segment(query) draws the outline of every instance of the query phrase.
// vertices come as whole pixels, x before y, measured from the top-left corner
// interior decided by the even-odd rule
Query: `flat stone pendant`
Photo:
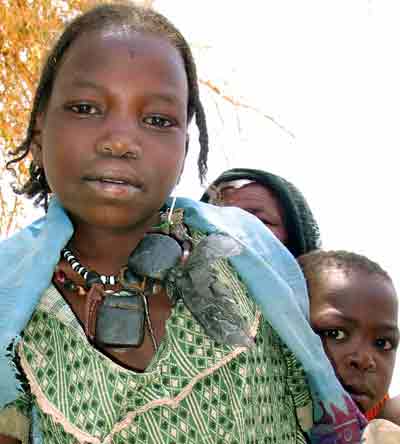
[[[178,264],[182,255],[182,248],[176,240],[169,236],[154,233],[147,234],[128,258],[128,268],[134,273],[140,276],[144,276],[159,280],[163,280],[170,269]]]
[[[104,299],[97,312],[95,342],[103,346],[118,348],[139,347],[143,342],[145,325],[145,310],[144,295],[141,291],[133,289],[124,289],[116,292],[105,292]]]

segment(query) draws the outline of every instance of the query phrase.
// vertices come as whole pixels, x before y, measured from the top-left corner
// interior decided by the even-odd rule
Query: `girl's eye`
[[[378,338],[375,343],[376,347],[382,350],[387,351],[394,349],[394,346],[391,340],[384,338]]]
[[[95,115],[99,114],[99,110],[94,106],[86,103],[81,103],[79,104],[75,104],[70,106],[69,108],[74,112],[78,114],[85,115]]]
[[[325,330],[320,333],[323,337],[333,339],[337,341],[340,341],[346,339],[347,335],[343,330],[337,329],[331,329],[329,330]]]
[[[169,119],[165,117],[157,115],[153,115],[155,116],[151,116],[144,118],[144,122],[149,125],[154,126],[160,128],[169,128],[173,126],[174,126],[174,122]]]

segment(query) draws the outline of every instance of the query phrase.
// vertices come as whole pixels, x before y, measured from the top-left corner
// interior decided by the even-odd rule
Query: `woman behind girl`
[[[221,206],[232,206],[240,208],[254,215],[261,220],[288,249],[296,257],[316,249],[320,247],[320,234],[318,225],[304,196],[293,184],[281,177],[266,171],[246,168],[234,168],[223,173],[214,181],[203,195],[201,201]]]
[[[46,216],[5,242],[0,249],[0,443],[31,440],[35,443],[244,443],[257,442],[302,443],[336,439],[336,443],[358,443],[364,422],[356,407],[338,383],[319,342],[307,324],[307,294],[298,265],[261,223],[240,210],[216,208],[184,199],[168,199],[183,170],[188,144],[187,127],[194,116],[200,132],[199,174],[203,179],[207,166],[208,139],[203,109],[200,104],[195,64],[185,39],[162,15],[129,2],[98,6],[74,20],[65,30],[47,59],[35,97],[27,135],[11,165],[32,154],[30,178],[21,192],[46,206]]]

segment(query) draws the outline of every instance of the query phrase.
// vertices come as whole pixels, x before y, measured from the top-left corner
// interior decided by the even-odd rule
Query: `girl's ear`
[[[43,118],[43,114],[38,114],[35,125],[30,149],[31,149],[34,164],[41,168],[42,168],[43,164],[42,145],[42,136]]]

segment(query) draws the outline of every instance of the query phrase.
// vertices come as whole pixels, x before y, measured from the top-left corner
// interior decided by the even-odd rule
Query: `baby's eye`
[[[84,103],[78,103],[80,104],[75,104],[70,106],[69,108],[74,112],[78,114],[85,115],[95,115],[99,114],[99,109],[94,106],[90,104]]]
[[[393,343],[390,339],[384,338],[380,338],[375,341],[375,343],[376,347],[382,350],[387,351],[394,349],[395,347]]]
[[[152,115],[154,116],[145,117],[144,120],[145,123],[151,126],[154,126],[160,128],[169,128],[173,126],[174,126],[174,122],[170,119],[159,115]]]
[[[328,329],[330,330],[325,330],[320,332],[321,335],[326,338],[334,339],[338,341],[340,341],[346,339],[347,335],[343,330],[339,329]]]

